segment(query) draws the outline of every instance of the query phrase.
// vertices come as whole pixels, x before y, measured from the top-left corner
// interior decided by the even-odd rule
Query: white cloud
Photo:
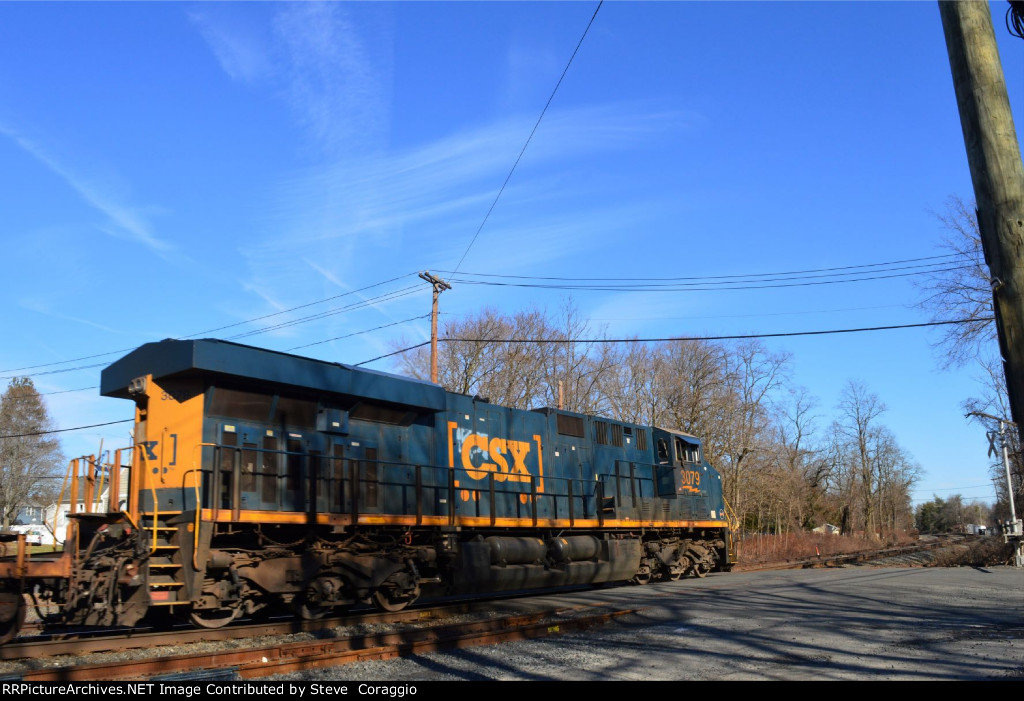
[[[5,125],[0,124],[0,133],[6,136],[63,180],[70,187],[88,204],[106,216],[108,220],[108,226],[100,227],[103,231],[111,235],[130,239],[147,246],[158,253],[165,254],[173,249],[172,245],[156,236],[151,225],[139,208],[128,205],[112,192],[114,188],[110,185],[76,171],[53,156],[37,143]]]
[[[234,80],[254,85],[274,73],[273,63],[269,60],[266,41],[259,30],[235,17],[228,28],[222,19],[215,19],[205,7],[203,11],[189,13],[189,18],[196,27],[213,52],[222,69]]]
[[[207,8],[189,15],[224,71],[231,79],[268,90],[283,100],[297,123],[314,141],[318,153],[338,154],[364,151],[383,142],[388,132],[391,75],[390,38],[364,21],[358,28],[352,17],[354,10],[338,3],[285,3],[266,26],[255,25],[252,14],[234,11],[230,6]],[[374,12],[370,5],[357,8],[361,19]]]

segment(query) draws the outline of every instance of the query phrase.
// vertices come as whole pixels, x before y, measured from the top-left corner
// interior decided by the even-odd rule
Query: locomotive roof
[[[156,379],[174,376],[214,375],[351,396],[377,400],[434,411],[445,409],[445,392],[440,386],[420,380],[353,366],[308,358],[215,339],[181,340],[169,339],[143,345],[102,370],[100,391],[103,396],[129,398],[128,386],[133,379],[150,374]]]

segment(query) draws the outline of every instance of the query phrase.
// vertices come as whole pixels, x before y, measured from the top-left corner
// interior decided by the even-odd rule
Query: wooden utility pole
[[[977,206],[978,223],[986,262],[989,267],[997,329],[1012,415],[1024,442],[1024,170],[995,38],[989,5],[985,2],[940,0],[939,5]]]
[[[432,275],[427,271],[419,273],[419,277],[431,284],[433,289],[432,302],[431,327],[431,382],[438,383],[438,361],[437,350],[438,328],[438,300],[440,293],[451,288],[449,284],[443,280]]]

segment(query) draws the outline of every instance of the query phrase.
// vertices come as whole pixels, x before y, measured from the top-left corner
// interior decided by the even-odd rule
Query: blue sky
[[[416,270],[452,270],[466,251],[596,7],[596,3],[7,3],[0,6],[0,223],[7,263],[1,290],[7,332],[0,344],[0,377],[33,372],[61,429],[129,418],[129,405],[80,388],[97,386],[100,368],[141,343],[205,332],[328,298],[332,301],[205,335],[225,338],[321,312],[338,312],[237,340],[279,350],[318,343],[295,352],[353,364],[389,352],[395,339],[427,340],[430,326],[423,319],[328,343],[318,342],[426,314],[431,296]],[[937,255],[942,230],[935,216],[952,194],[970,200],[972,190],[936,3],[609,2],[601,11],[510,182],[461,267],[462,272],[563,277],[664,277],[751,274],[869,264]],[[830,416],[847,379],[861,379],[890,407],[883,419],[926,471],[914,499],[960,492],[967,498],[991,499],[984,432],[964,421],[960,401],[976,392],[971,368],[944,373],[931,347],[938,333],[921,329],[772,340],[767,345],[793,354],[793,379],[819,398],[822,416]],[[575,305],[609,335],[646,337],[768,333],[926,322],[908,277],[851,284],[694,292],[573,292]],[[510,312],[534,305],[557,310],[565,291],[462,285],[442,296],[444,313],[465,315],[488,305]],[[1002,1],[992,13],[1014,114],[1024,115],[1024,42],[1006,34]],[[69,456],[127,443],[127,424],[61,434]]]

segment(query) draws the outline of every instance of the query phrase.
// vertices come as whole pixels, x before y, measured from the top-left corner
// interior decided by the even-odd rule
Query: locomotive
[[[15,555],[0,559],[0,643],[16,635],[25,617],[26,598],[59,610],[43,619],[64,625],[132,626],[149,614],[170,613],[204,627],[219,628],[241,616],[286,608],[309,620],[362,603],[394,612],[423,597],[619,582],[644,583],[729,570],[734,562],[732,534],[719,473],[703,459],[700,440],[686,433],[549,408],[519,411],[419,380],[212,339],[163,341],[144,345],[102,370],[100,394],[135,402],[134,437],[127,466],[86,461],[86,475],[73,471],[71,504],[67,537],[61,554],[29,556],[22,537]],[[106,509],[89,507],[105,479],[109,495]]]

